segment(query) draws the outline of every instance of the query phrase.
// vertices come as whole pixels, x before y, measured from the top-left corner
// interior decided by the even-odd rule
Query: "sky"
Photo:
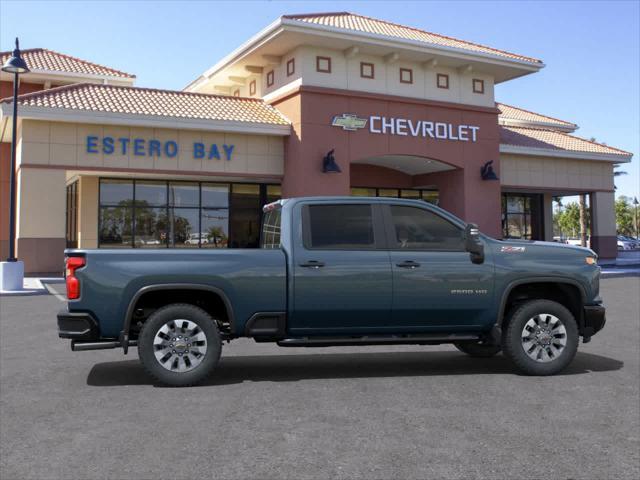
[[[496,85],[496,100],[576,123],[580,126],[577,135],[597,140],[633,153],[633,162],[619,167],[628,174],[616,178],[617,195],[640,196],[640,1],[497,1],[361,1],[246,1],[55,1],[0,0],[0,51],[12,49],[15,36],[19,36],[22,48],[49,48],[137,75],[136,86],[181,89],[224,56],[283,14],[315,12],[349,11],[467,40],[543,60],[546,66],[541,72]]]

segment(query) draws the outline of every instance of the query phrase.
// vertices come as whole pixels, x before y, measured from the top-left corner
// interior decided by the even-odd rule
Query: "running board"
[[[71,342],[71,350],[75,352],[76,351],[87,351],[91,350],[112,349],[119,348],[123,346],[122,342],[115,340],[109,341],[85,342],[81,341],[73,340]],[[128,346],[137,346],[137,341],[128,341]]]
[[[379,345],[412,344],[422,345],[427,344],[452,343],[462,341],[472,341],[481,339],[481,335],[477,334],[420,334],[422,335],[382,336],[340,337],[316,337],[286,338],[277,342],[277,345],[283,347],[317,347],[340,346]]]

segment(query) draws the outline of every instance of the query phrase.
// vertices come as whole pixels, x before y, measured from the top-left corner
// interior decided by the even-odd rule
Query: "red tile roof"
[[[347,12],[330,12],[326,13],[291,15],[284,15],[283,18],[309,24],[321,25],[338,29],[374,34],[406,40],[410,40],[445,47],[450,47],[480,53],[493,55],[536,64],[542,64],[541,60],[458,39],[406,26]]]
[[[538,123],[558,125],[560,127],[566,127],[572,129],[576,129],[577,125],[573,123],[537,113],[517,107],[501,103],[496,103],[496,107],[501,111],[500,118],[516,120],[534,124]]]
[[[41,48],[21,50],[22,56],[31,70],[39,70],[63,73],[69,73],[101,76],[118,77],[133,79],[134,75],[64,54],[50,50]],[[0,52],[0,63],[4,63],[11,55],[11,51]]]
[[[501,145],[508,145],[522,147],[579,153],[618,155],[622,157],[628,157],[633,154],[619,149],[554,130],[523,127],[506,126],[502,125],[500,127],[500,141]]]
[[[290,123],[279,111],[259,99],[205,94],[123,86],[82,83],[59,87],[19,96],[19,105],[26,107],[39,107],[114,113],[147,115],[191,119],[200,119],[218,121],[251,122],[278,125],[289,125]],[[0,103],[11,103],[12,98],[4,98]]]

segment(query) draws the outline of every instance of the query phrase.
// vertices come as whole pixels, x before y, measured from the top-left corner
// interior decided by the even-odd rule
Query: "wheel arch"
[[[226,293],[220,288],[214,286],[203,284],[181,283],[170,283],[166,284],[158,284],[148,285],[141,288],[133,295],[127,307],[125,319],[121,334],[121,338],[127,338],[131,330],[131,325],[136,307],[141,298],[145,295],[154,292],[163,291],[188,292],[206,292],[216,295],[221,301],[224,306],[230,326],[231,332],[235,333],[235,319],[232,305]]]
[[[582,309],[579,306],[585,304],[587,296],[584,287],[576,280],[571,278],[550,276],[551,277],[532,277],[515,280],[509,283],[503,292],[501,300],[496,324],[501,327],[505,320],[505,316],[509,300],[514,292],[527,287],[532,287],[539,290],[546,287],[553,286],[560,286],[569,287],[577,296],[577,298],[570,298],[567,300],[559,302],[569,309],[574,315],[581,333],[584,325]],[[541,297],[539,298],[547,298],[551,300],[555,298]],[[581,303],[575,306],[576,301]]]

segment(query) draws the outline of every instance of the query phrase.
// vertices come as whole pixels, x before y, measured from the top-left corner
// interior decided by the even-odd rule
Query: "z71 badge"
[[[502,246],[500,251],[504,253],[521,253],[525,252],[526,248],[527,247],[521,246]]]

